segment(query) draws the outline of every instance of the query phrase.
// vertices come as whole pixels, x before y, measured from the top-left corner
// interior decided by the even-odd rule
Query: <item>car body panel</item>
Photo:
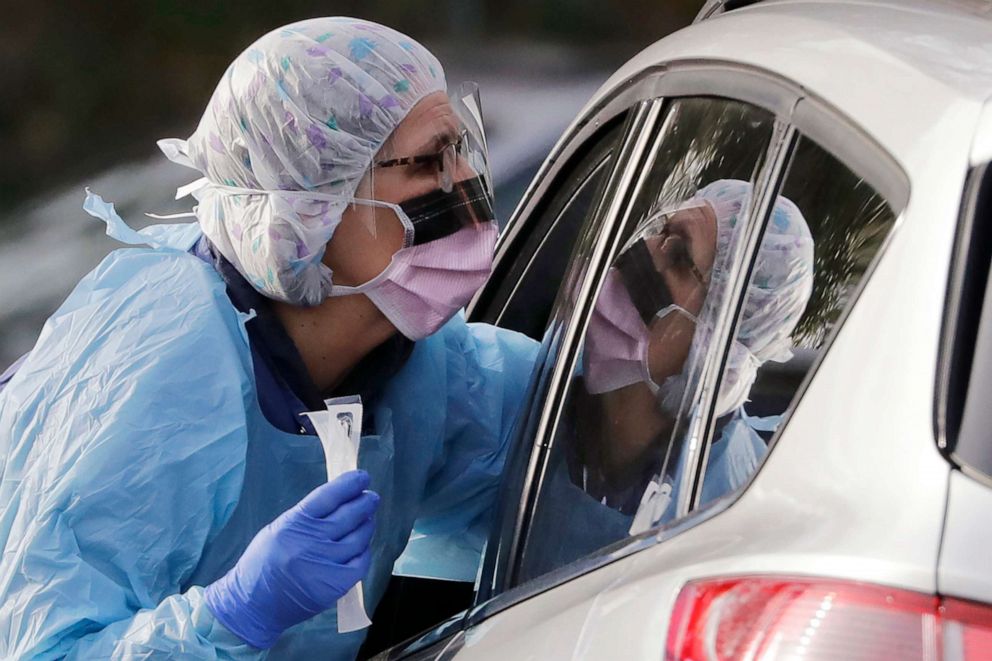
[[[464,645],[454,658],[463,659],[501,661],[510,657],[519,661],[574,658],[582,658],[586,644],[598,646],[597,631],[604,633],[608,630],[610,640],[614,639],[616,619],[641,630],[623,639],[649,653],[643,657],[614,650],[603,658],[662,658],[648,641],[643,628],[645,620],[641,613],[635,617],[625,607],[616,618],[590,620],[611,597],[634,566],[628,561],[614,563],[557,587],[540,597],[524,601],[491,617],[466,631]],[[663,623],[668,617],[658,620]]]
[[[896,301],[885,301],[885,279],[902,276],[900,268],[887,268],[883,259],[803,398],[824,406],[799,406],[750,487],[726,510],[657,545],[564,584],[498,614],[468,633],[463,658],[489,658],[486,651],[513,650],[527,658],[527,650],[550,631],[569,631],[556,649],[564,659],[581,650],[591,658],[608,658],[618,644],[630,645],[624,658],[661,658],[665,629],[677,591],[686,580],[712,576],[765,573],[827,576],[872,582],[932,593],[937,589],[935,570],[940,545],[949,467],[935,448],[929,424],[931,372],[922,368],[916,378],[903,378],[907,356],[920,356],[920,365],[933,366],[936,357],[932,339],[939,329],[921,314],[905,316],[908,324],[919,323],[920,330],[900,336],[900,343],[881,341],[865,347],[857,338],[877,336],[872,309],[888,309],[898,318],[900,309]],[[869,364],[880,367],[862,375],[852,375],[848,365]],[[866,401],[879,405],[879,416],[857,403]],[[939,302],[942,291],[938,285],[929,295]],[[586,599],[585,608],[574,602]]]
[[[988,100],[983,106],[979,118],[971,153],[971,164],[974,166],[992,161],[992,100]]]
[[[939,591],[944,595],[992,603],[992,526],[975,524],[984,519],[992,509],[992,488],[958,471],[951,473],[945,532],[939,566],[938,583]]]

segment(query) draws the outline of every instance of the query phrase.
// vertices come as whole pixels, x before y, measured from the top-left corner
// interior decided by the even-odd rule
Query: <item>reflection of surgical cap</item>
[[[737,409],[746,401],[760,365],[767,361],[784,362],[791,358],[791,335],[804,311],[811,295],[813,283],[813,239],[803,215],[795,204],[779,195],[761,242],[752,276],[745,295],[745,305],[735,339],[732,343],[717,402],[717,415],[724,415]],[[685,206],[706,202],[714,211],[717,219],[717,255],[710,287],[711,293],[726,283],[727,257],[742,208],[749,201],[752,185],[740,180],[718,180],[702,188]],[[701,318],[711,318],[720,296],[710,296]],[[697,332],[692,353],[707,343],[709,333]]]
[[[199,201],[196,214],[205,234],[228,260],[263,294],[286,302],[311,305],[321,303],[331,291],[331,272],[320,261],[346,207],[380,147],[414,105],[427,94],[445,90],[444,73],[437,59],[420,44],[393,30],[373,23],[349,18],[317,18],[294,23],[263,36],[234,60],[218,85],[194,134],[187,141],[169,140],[159,143],[169,159],[201,171],[212,184],[271,191],[308,191],[339,196],[339,200],[309,199],[304,195],[234,195],[209,185],[194,192]]]

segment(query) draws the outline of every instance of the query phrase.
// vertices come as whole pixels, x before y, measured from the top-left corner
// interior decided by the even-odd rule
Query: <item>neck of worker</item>
[[[328,298],[318,306],[310,307],[295,306],[283,303],[276,303],[274,310],[295,345],[314,384],[323,393],[330,392],[343,381],[362,358],[397,332],[395,328],[363,294]]]

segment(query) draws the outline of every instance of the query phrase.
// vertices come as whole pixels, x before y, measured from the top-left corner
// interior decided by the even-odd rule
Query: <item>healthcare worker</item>
[[[191,138],[159,142],[169,159],[197,171],[197,179],[177,193],[196,197],[195,222],[131,230],[109,204],[91,192],[84,208],[108,223],[108,234],[136,246],[114,252],[83,280],[47,322],[36,344],[0,393],[0,658],[34,659],[155,658],[354,658],[366,632],[339,621],[338,602],[363,586],[359,610],[372,615],[392,572],[473,581],[508,437],[535,359],[536,343],[518,334],[467,323],[458,312],[489,275],[496,232],[479,106],[471,90],[449,95],[440,63],[417,42],[384,26],[347,18],[319,18],[293,24],[265,35],[230,64]],[[328,481],[324,449],[328,408],[356,403],[361,397],[357,470]]]

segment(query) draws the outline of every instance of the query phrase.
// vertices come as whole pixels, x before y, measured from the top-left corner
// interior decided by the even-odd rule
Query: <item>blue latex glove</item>
[[[360,470],[347,473],[315,489],[296,505],[258,532],[234,567],[205,590],[206,603],[212,613],[224,626],[254,647],[266,649],[274,645],[284,630],[329,608],[368,572],[370,561],[370,544],[374,529],[373,515],[380,499],[376,493],[365,491],[369,484],[369,474]]]

